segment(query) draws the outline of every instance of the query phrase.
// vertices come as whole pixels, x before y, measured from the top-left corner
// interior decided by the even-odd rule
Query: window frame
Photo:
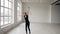
[[[18,22],[22,20],[22,3],[21,5],[20,1],[18,1],[17,8],[17,20]],[[19,8],[21,10],[18,10],[18,6]],[[19,16],[20,18],[21,19],[18,18]],[[20,15],[20,13],[21,13],[21,14]]]
[[[8,7],[5,7],[5,0],[3,0],[3,6],[1,6],[1,0],[0,0],[0,11],[1,11],[1,7],[3,7],[3,16],[1,16],[1,12],[0,12],[0,27],[2,27],[8,25],[8,24],[12,24],[12,23],[9,23],[9,17],[11,17],[11,19],[12,19],[11,22],[12,22],[12,20],[13,20],[14,23],[14,18],[12,19],[12,17],[14,17],[14,12],[12,7],[14,5],[14,0],[10,1],[8,0]],[[7,24],[4,24],[4,19],[5,17],[8,17],[8,23]],[[8,16],[6,16],[4,14],[5,13],[5,8],[8,9]],[[3,17],[3,25],[1,24],[1,17]],[[9,15],[9,10],[11,10],[11,14],[12,14],[13,11],[13,16],[12,15]],[[11,8],[9,8],[9,2],[11,3]]]

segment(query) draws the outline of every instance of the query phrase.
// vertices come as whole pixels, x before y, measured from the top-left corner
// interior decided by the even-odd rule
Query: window
[[[21,21],[22,11],[22,4],[18,2],[17,11],[17,21]]]
[[[14,12],[12,6],[13,8],[13,0],[1,0],[1,4],[0,9],[1,7],[0,16],[0,20],[1,26],[11,23],[14,23]]]

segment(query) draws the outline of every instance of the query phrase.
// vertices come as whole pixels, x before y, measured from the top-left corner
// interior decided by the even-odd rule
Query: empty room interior
[[[26,34],[26,29],[25,31],[26,27],[25,28],[26,24],[25,26],[26,22],[24,18],[24,13],[25,11],[27,15],[28,13],[28,18],[30,25],[30,31],[31,33],[30,34],[60,34],[60,0],[0,0],[0,34]],[[29,31],[27,32],[29,33]]]

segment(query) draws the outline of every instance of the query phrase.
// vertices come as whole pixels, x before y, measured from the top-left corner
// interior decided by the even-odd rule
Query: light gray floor
[[[31,34],[60,34],[60,25],[56,24],[45,24],[35,23],[31,23],[30,28],[31,26]],[[25,23],[24,23],[20,25],[14,29],[7,33],[8,34],[25,34]]]

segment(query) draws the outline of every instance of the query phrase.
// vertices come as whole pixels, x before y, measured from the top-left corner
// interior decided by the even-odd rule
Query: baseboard
[[[42,24],[47,23],[51,24],[51,22],[29,22],[32,23],[44,23]]]

